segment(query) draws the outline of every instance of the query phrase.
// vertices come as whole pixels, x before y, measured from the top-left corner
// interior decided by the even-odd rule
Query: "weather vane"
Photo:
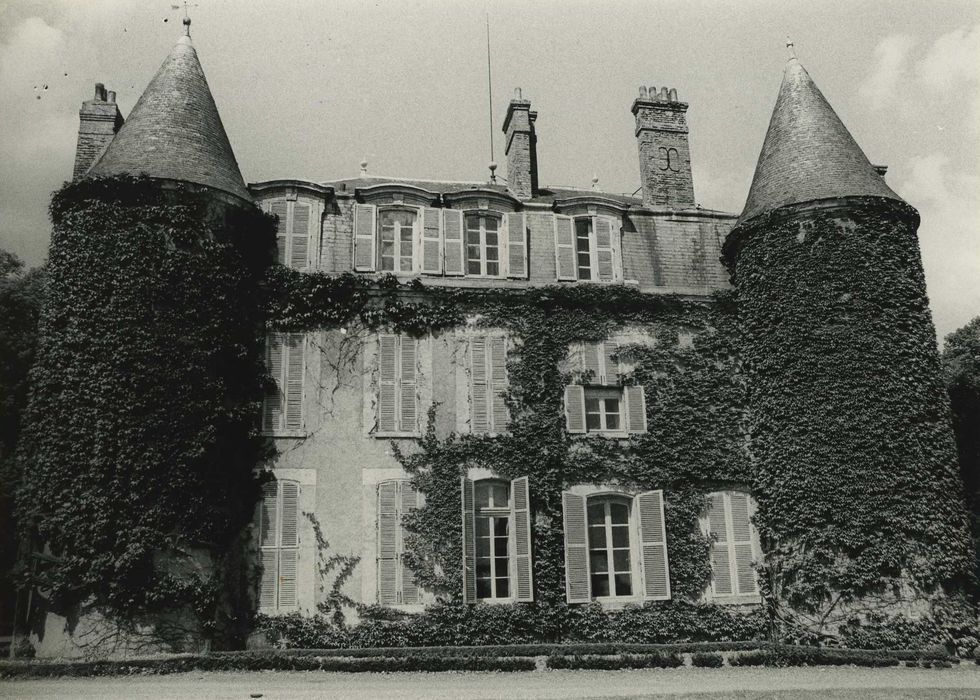
[[[194,3],[189,3],[188,0],[183,0],[182,5],[176,4],[172,4],[171,7],[174,10],[178,10],[182,7],[184,11],[183,23],[185,27],[185,33],[188,37],[189,35],[191,21],[189,15],[189,7],[198,7],[198,4]]]

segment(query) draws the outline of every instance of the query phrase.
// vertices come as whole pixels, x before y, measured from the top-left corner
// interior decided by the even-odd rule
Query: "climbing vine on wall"
[[[32,532],[35,549],[44,552],[26,563],[26,572],[55,610],[68,615],[83,605],[134,627],[147,613],[188,611],[206,635],[217,636],[240,624],[249,606],[233,566],[238,535],[251,516],[258,493],[252,469],[266,454],[256,424],[263,388],[264,276],[274,250],[273,222],[255,208],[222,207],[206,194],[183,185],[165,185],[143,178],[118,177],[70,183],[53,196],[50,212],[54,227],[50,251],[48,299],[40,321],[38,350],[20,460],[25,480],[17,498],[18,520]]]

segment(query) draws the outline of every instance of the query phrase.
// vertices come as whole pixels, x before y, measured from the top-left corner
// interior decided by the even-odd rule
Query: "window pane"
[[[608,414],[606,417],[606,430],[620,430],[620,418],[618,414]]]
[[[480,243],[480,233],[479,229],[472,229],[468,228],[466,234],[466,241],[467,245],[479,247]]]
[[[496,508],[505,508],[509,506],[508,487],[506,484],[501,483],[491,483],[492,505]]]
[[[507,537],[509,530],[509,518],[503,517],[494,518],[494,534],[498,537]]]
[[[602,574],[600,575],[591,575],[591,592],[594,597],[608,596],[610,595],[608,575]]]
[[[590,555],[590,567],[592,572],[597,573],[604,573],[608,571],[608,558],[606,552],[602,551],[593,551]]]
[[[475,504],[477,509],[488,507],[490,500],[490,482],[480,481],[475,484]]]
[[[477,598],[491,598],[491,579],[477,579]]]
[[[491,573],[490,560],[489,558],[478,558],[476,562],[476,574],[478,578],[489,578]]]
[[[498,556],[507,556],[508,552],[508,538],[504,537],[498,537],[494,539],[494,554]]]
[[[496,218],[492,217],[484,217],[485,228],[489,237],[489,232],[496,232],[498,229],[498,222]]]
[[[628,524],[629,516],[629,507],[623,503],[610,503],[610,508],[611,522],[618,524]]]
[[[612,527],[612,538],[614,547],[629,547],[629,527]]]
[[[489,557],[491,553],[490,548],[490,538],[477,538],[475,545],[476,547],[476,557]]]
[[[630,570],[630,554],[628,549],[622,550],[614,550],[613,555],[614,571],[621,573],[624,572],[628,573]]]
[[[630,574],[615,574],[615,586],[616,588],[615,595],[620,596],[632,595],[631,577]]]
[[[497,557],[495,560],[495,572],[497,576],[507,576],[509,573],[509,559],[506,557]]]
[[[486,233],[486,240],[485,242],[487,246],[498,247],[498,234],[494,231],[489,231],[489,229]]]
[[[496,578],[497,596],[499,598],[504,598],[509,597],[509,580],[506,578]]]
[[[483,537],[488,537],[490,533],[489,530],[489,519],[485,517],[476,517],[476,535],[478,538]]]
[[[481,266],[480,261],[478,256],[476,259],[469,259],[467,263],[467,275],[481,275]]]
[[[584,237],[587,241],[591,228],[591,218],[577,218],[575,221],[575,226],[576,236],[580,238]]]
[[[605,520],[605,514],[604,505],[601,503],[597,503],[588,506],[588,521],[590,525],[595,524],[602,524]]]
[[[499,264],[496,262],[487,262],[487,275],[491,276],[495,276],[499,275]]]

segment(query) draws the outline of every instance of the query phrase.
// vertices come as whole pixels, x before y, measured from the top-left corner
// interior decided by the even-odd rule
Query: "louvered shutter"
[[[624,387],[624,395],[626,407],[626,413],[627,431],[630,433],[647,433],[647,423],[644,387],[640,385],[631,385]]]
[[[577,280],[576,269],[575,240],[572,216],[555,215],[555,245],[557,280]]]
[[[400,431],[414,433],[418,431],[417,390],[417,340],[403,336],[399,338],[400,355],[399,412]]]
[[[422,259],[421,268],[423,273],[434,274],[441,274],[443,256],[441,234],[441,211],[436,208],[427,207],[422,209]]]
[[[463,275],[464,271],[463,222],[463,212],[459,210],[449,209],[442,210],[443,219],[445,275]]]
[[[616,357],[619,351],[619,346],[617,342],[612,340],[606,340],[602,342],[602,352],[603,362],[602,383],[612,385],[619,383],[621,374],[619,362]]]
[[[713,578],[712,582],[713,594],[719,596],[730,595],[734,592],[731,565],[730,551],[724,494],[716,493],[710,495],[710,507],[708,515],[708,532],[714,539],[711,548],[711,561]]]
[[[474,484],[472,480],[462,477],[461,484],[462,517],[463,583],[463,597],[464,603],[475,603],[477,599],[476,589],[475,552],[475,501]]]
[[[508,277],[524,279],[528,278],[528,269],[527,258],[528,250],[526,217],[524,213],[510,213],[506,214],[507,232]]]
[[[586,433],[585,414],[585,401],[584,388],[580,385],[569,385],[565,387],[565,400],[566,428],[569,433]]]
[[[376,251],[377,237],[376,233],[377,219],[376,205],[366,204],[355,204],[354,219],[354,270],[359,271],[374,271],[376,267]]]
[[[470,368],[471,390],[471,432],[476,433],[484,433],[490,430],[489,396],[489,390],[487,372],[487,338],[483,336],[474,336],[470,342]]]
[[[285,417],[284,426],[286,430],[295,431],[302,430],[303,426],[302,413],[303,402],[304,352],[305,340],[303,334],[288,334],[287,339],[287,359],[285,375]]]
[[[292,203],[293,208],[290,241],[289,266],[297,270],[308,268],[309,241],[310,237],[310,219],[311,207],[307,204],[296,201]]]
[[[387,481],[379,484],[378,489],[377,578],[378,604],[389,605],[398,603],[398,587],[397,580],[399,564],[397,542],[399,525],[397,507],[397,481]]]
[[[566,599],[568,603],[586,603],[591,600],[590,589],[586,510],[586,498],[566,491],[562,495],[565,556]]]
[[[614,281],[614,261],[612,240],[613,232],[613,220],[607,217],[597,216],[593,218],[593,228],[595,232],[596,244],[595,252],[596,256],[596,267],[598,274],[598,279],[602,281]]]
[[[490,347],[489,358],[489,367],[490,373],[492,431],[496,433],[502,433],[507,431],[509,417],[505,399],[505,395],[507,387],[506,361],[507,341],[505,337],[490,337],[489,342]]]
[[[582,344],[583,360],[583,369],[590,377],[588,381],[591,384],[599,384],[603,382],[602,376],[603,372],[601,363],[600,350],[600,344],[592,342],[587,342]]]
[[[288,265],[287,250],[288,237],[287,202],[283,201],[276,201],[271,203],[269,211],[273,215],[277,217],[277,225],[276,229],[277,241],[277,263],[284,265]]]
[[[398,428],[397,389],[397,373],[398,369],[397,358],[398,337],[390,334],[381,334],[379,338],[379,385],[378,408],[378,430],[382,432],[396,432]]]
[[[733,492],[728,495],[730,508],[735,569],[735,579],[738,594],[743,595],[757,594],[758,590],[755,572],[752,564],[753,558],[753,550],[749,506],[749,496],[745,493]]]
[[[662,489],[638,494],[634,499],[634,506],[639,514],[639,529],[644,581],[644,599],[653,600],[670,599],[670,588]]]
[[[298,504],[298,486],[295,482],[281,481],[280,486],[282,499],[281,504],[280,544],[278,582],[278,608],[292,607],[297,605],[298,528],[299,509]]]
[[[276,606],[276,595],[278,576],[278,550],[274,549],[266,549],[261,551],[262,573],[261,577],[259,607],[265,609],[274,609]]]
[[[399,484],[399,498],[398,543],[401,604],[416,604],[420,602],[420,593],[415,581],[414,571],[405,565],[405,539],[406,531],[404,525],[404,518],[419,506],[419,494],[410,480],[401,480]]]
[[[511,481],[512,507],[512,521],[514,525],[514,576],[515,586],[514,597],[516,602],[533,602],[533,579],[531,553],[531,534],[529,492],[529,481],[527,477],[521,477]]]
[[[264,547],[269,546],[278,546],[278,500],[277,495],[278,481],[269,481],[262,485],[262,499],[259,514],[260,545]]]
[[[273,381],[266,389],[263,405],[263,431],[268,432],[274,432],[281,429],[282,418],[284,406],[284,358],[285,352],[283,335],[278,333],[271,333],[267,336],[266,345],[266,368]]]
[[[278,608],[284,608],[297,606],[297,583],[298,551],[294,549],[284,549],[280,551],[279,576],[279,593]]]

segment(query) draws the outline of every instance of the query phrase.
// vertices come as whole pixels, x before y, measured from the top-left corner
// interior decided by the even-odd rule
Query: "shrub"
[[[693,654],[692,659],[693,666],[698,667],[706,667],[715,668],[722,667],[724,660],[721,654],[713,652],[698,652]]]

